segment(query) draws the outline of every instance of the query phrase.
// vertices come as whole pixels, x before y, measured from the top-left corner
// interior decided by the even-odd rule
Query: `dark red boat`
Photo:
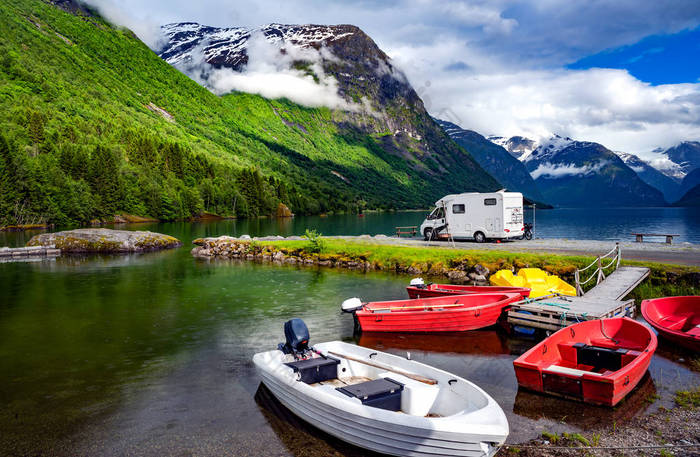
[[[501,315],[503,308],[513,302],[521,299],[521,295],[513,293],[503,293],[499,294],[480,294],[458,295],[434,298],[362,303],[358,299],[347,300],[343,305],[343,310],[354,313],[362,331],[391,332],[451,332],[473,330],[494,325]],[[354,300],[357,306],[347,305]]]
[[[521,387],[540,392],[563,396],[595,404],[613,406],[622,400],[639,382],[646,372],[657,345],[656,335],[645,325],[628,318],[609,318],[609,319],[585,321],[562,329],[532,348],[513,362],[518,383]]]
[[[700,296],[679,296],[675,297],[666,297],[655,299],[644,300],[641,305],[641,311],[644,319],[656,329],[661,336],[696,352],[700,352]]]
[[[530,288],[499,286],[477,286],[459,285],[437,284],[432,283],[423,285],[411,285],[407,286],[407,290],[408,294],[411,299],[436,297],[477,293],[481,294],[486,293],[518,293],[524,298],[528,297],[530,293]]]

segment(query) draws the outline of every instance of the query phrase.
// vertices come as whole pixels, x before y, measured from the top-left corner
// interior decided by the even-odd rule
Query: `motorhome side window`
[[[465,204],[454,204],[452,207],[452,213],[455,214],[464,214],[465,212]]]
[[[484,199],[484,205],[487,206],[492,206],[497,205],[497,201],[496,198],[488,198]]]

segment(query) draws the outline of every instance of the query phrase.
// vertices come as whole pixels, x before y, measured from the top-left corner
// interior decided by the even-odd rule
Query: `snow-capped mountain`
[[[526,167],[547,202],[560,206],[664,206],[666,203],[661,192],[644,181],[614,153],[598,143],[576,140],[558,135],[554,135],[548,139],[537,142],[517,137],[514,141],[506,140],[496,140],[506,145],[514,144],[521,145],[517,157]]]
[[[679,183],[683,180],[688,173],[700,167],[700,142],[696,141],[686,141],[665,150],[659,149],[653,150],[653,158],[648,161],[649,164],[667,176]]]
[[[543,198],[536,184],[526,169],[525,166],[495,141],[487,139],[475,131],[464,129],[451,122],[434,119],[450,137],[472,154],[479,164],[509,190],[521,192],[526,197],[537,202],[543,202]]]
[[[671,203],[677,201],[682,195],[681,186],[677,181],[663,173],[635,155],[622,152],[615,152],[629,168],[635,171],[640,178],[648,184],[662,192],[667,202]]]
[[[239,70],[248,63],[248,42],[254,34],[261,34],[271,43],[283,43],[294,46],[319,48],[321,46],[327,46],[356,34],[364,34],[357,27],[350,25],[329,26],[325,25],[297,25],[271,24],[253,28],[243,27],[218,28],[191,22],[164,25],[161,29],[168,38],[166,45],[160,50],[159,55],[170,64],[175,66],[188,60],[204,58],[209,64],[224,66]]]
[[[420,98],[403,74],[369,36],[354,25],[296,25],[270,24],[254,28],[237,27],[220,28],[187,22],[167,25],[161,28],[168,40],[158,54],[192,78],[209,88],[226,88],[222,81],[245,82],[244,87],[236,86],[213,92],[221,94],[235,90],[255,93],[271,99],[287,98],[296,103],[306,104],[278,91],[281,87],[294,95],[305,92],[321,93],[306,98],[319,103],[311,106],[325,106],[334,110],[328,117],[328,128],[336,130],[350,142],[361,141],[369,135],[373,138],[371,148],[379,154],[395,157],[393,166],[407,169],[406,180],[415,177],[441,183],[442,188],[458,191],[497,189],[500,185],[441,129],[428,114]],[[284,117],[284,110],[275,109],[275,115]],[[298,122],[293,119],[284,119],[289,126]],[[325,104],[331,98],[335,104]],[[257,90],[248,90],[254,84]]]

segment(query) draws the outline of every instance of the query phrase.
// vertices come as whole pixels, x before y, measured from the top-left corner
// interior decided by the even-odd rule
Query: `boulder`
[[[279,203],[276,212],[276,217],[280,218],[289,217],[293,217],[294,215],[291,211],[285,204],[281,203]]]
[[[473,268],[474,272],[478,275],[484,276],[485,277],[489,275],[490,270],[480,264],[476,264]]]
[[[484,275],[480,275],[473,272],[468,275],[471,280],[478,282],[484,282],[486,281],[486,277]]]
[[[458,270],[449,270],[447,274],[448,278],[453,281],[463,281],[466,279],[467,275],[464,271]]]
[[[180,241],[172,236],[146,231],[115,230],[102,228],[86,228],[52,233],[46,233],[34,236],[27,244],[27,246],[54,246],[63,253],[123,253],[153,251],[178,247],[182,245]]]

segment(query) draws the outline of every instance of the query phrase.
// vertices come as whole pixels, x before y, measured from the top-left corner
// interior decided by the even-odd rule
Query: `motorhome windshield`
[[[427,219],[429,220],[440,219],[444,217],[444,214],[443,207],[437,207],[428,215]]]

